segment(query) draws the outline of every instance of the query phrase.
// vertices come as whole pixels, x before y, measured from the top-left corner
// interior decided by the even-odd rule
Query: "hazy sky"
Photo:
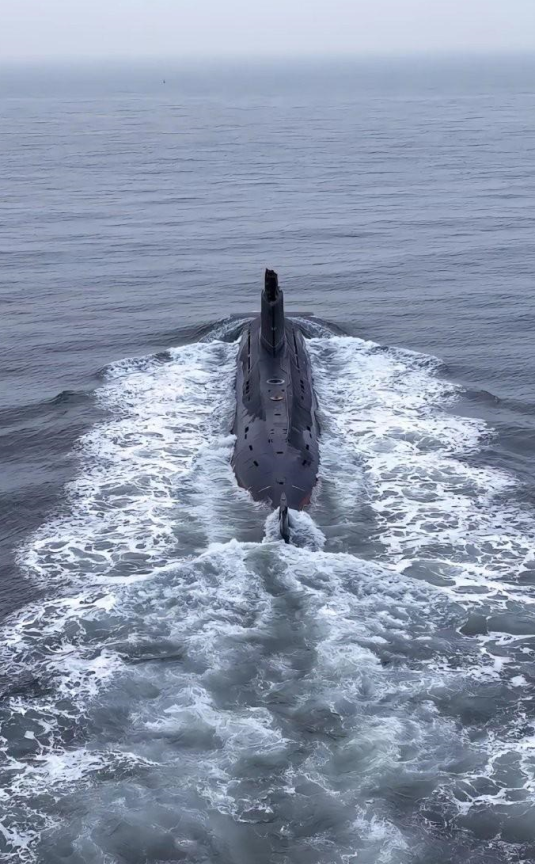
[[[533,0],[0,0],[0,60],[51,59],[114,57],[170,57],[174,58],[236,56],[296,56],[386,54],[449,52],[527,51],[533,47]]]

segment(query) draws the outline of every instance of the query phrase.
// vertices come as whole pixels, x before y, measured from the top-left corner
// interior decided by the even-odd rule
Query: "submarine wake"
[[[108,369],[95,398],[108,415],[78,443],[79,473],[57,511],[19,551],[20,565],[41,591],[39,599],[3,624],[1,808],[0,851],[6,862],[155,862],[165,860],[316,864],[410,864],[469,859],[474,864],[531,861],[530,670],[529,516],[511,476],[473,460],[489,428],[455,413],[461,389],[441,379],[435,359],[321,331],[306,341],[320,417],[318,482],[308,510],[290,513],[291,545],[281,543],[278,510],[238,486],[231,464],[236,441],[232,434],[239,341],[225,342],[225,325],[217,325],[216,339],[176,348],[163,355],[119,362]]]

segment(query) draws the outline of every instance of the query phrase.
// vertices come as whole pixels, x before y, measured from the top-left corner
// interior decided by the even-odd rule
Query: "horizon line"
[[[294,54],[290,53],[274,54],[220,54],[216,55],[194,54],[180,57],[169,55],[78,55],[65,55],[61,57],[50,55],[15,57],[4,57],[0,59],[0,68],[10,66],[43,64],[57,66],[66,64],[79,66],[96,63],[121,64],[129,63],[170,64],[177,66],[195,63],[210,64],[229,63],[249,63],[254,65],[288,63],[356,62],[375,60],[387,61],[418,60],[479,59],[493,58],[530,59],[534,62],[535,54],[534,49],[501,48],[477,49],[455,48],[442,50],[426,49],[411,52],[391,53],[373,52],[320,54]]]

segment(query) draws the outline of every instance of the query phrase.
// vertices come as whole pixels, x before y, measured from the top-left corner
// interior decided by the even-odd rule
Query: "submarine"
[[[236,385],[236,413],[232,432],[236,437],[232,463],[238,484],[249,492],[255,501],[263,501],[279,511],[279,524],[281,536],[286,543],[290,542],[289,509],[301,510],[308,504],[318,476],[320,432],[311,366],[303,334],[295,323],[285,318],[283,293],[279,286],[277,273],[267,268],[261,299],[261,313],[244,328],[238,351]]]

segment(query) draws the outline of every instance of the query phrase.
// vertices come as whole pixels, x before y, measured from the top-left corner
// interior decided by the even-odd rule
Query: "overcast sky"
[[[117,57],[162,57],[171,58],[249,56],[319,56],[456,52],[525,51],[533,48],[533,0],[0,0],[0,60],[24,60]]]

